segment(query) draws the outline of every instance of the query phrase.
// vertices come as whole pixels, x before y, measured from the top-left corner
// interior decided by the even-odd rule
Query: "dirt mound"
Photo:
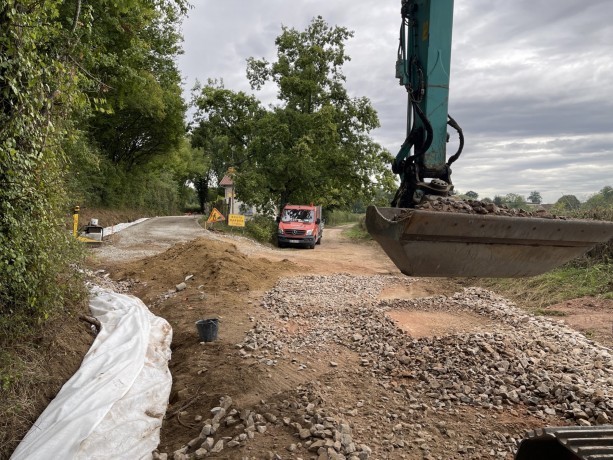
[[[237,353],[235,344],[243,340],[245,332],[258,314],[256,305],[263,292],[271,288],[281,276],[298,272],[297,265],[287,260],[276,261],[244,255],[235,245],[204,237],[172,246],[164,252],[149,258],[109,267],[113,278],[130,286],[130,292],[144,300],[154,314],[167,318],[173,329],[172,356],[170,364],[173,380],[167,416],[162,429],[162,451],[173,451],[199,433],[193,429],[194,423],[186,413],[206,415],[223,394],[231,394],[239,402],[253,402],[290,387],[284,377],[272,378],[269,367],[245,366],[242,357]],[[200,342],[195,325],[196,320],[213,317],[219,318],[218,340],[205,344]],[[284,367],[276,369],[282,377]],[[176,285],[185,284],[178,290]],[[311,375],[304,373],[305,379]]]
[[[190,242],[176,245],[156,256],[126,264],[113,277],[118,280],[132,280],[135,284],[134,294],[140,297],[147,303],[164,292],[174,291],[176,286],[187,279],[188,287],[197,286],[199,291],[210,293],[220,291],[242,292],[258,290],[270,286],[283,273],[291,273],[295,268],[294,264],[286,260],[275,262],[262,258],[251,258],[240,252],[235,245],[205,238],[201,238]]]

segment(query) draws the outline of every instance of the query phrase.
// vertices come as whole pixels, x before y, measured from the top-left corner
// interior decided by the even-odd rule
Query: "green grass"
[[[613,299],[613,264],[601,263],[585,267],[579,267],[568,265],[536,277],[515,279],[494,279],[476,280],[477,284],[491,289],[513,300],[521,306],[537,310],[568,300],[586,296],[592,296],[609,299]]]
[[[325,215],[325,224],[328,226],[336,226],[345,224],[350,223],[358,223],[364,219],[364,214],[357,214],[352,212],[346,211],[335,210],[335,211],[330,212]]]
[[[352,240],[357,241],[368,241],[373,240],[371,236],[361,224],[362,223],[358,223],[342,231],[342,235]]]

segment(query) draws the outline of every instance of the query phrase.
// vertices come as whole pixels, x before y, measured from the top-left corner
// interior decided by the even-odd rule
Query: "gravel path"
[[[404,291],[398,287],[419,286],[420,280],[399,275],[376,247],[350,244],[341,238],[331,238],[315,250],[277,250],[234,236],[221,236],[201,229],[193,217],[155,218],[123,231],[111,244],[95,250],[99,258],[119,262],[155,254],[177,243],[202,236],[234,242],[241,252],[274,260],[286,258],[313,267],[323,274],[283,278],[250,308],[247,325],[240,328],[234,341],[224,345],[224,357],[241,369],[259,369],[253,374],[294,380],[294,374],[318,375],[253,406],[241,407],[231,399],[245,400],[230,381],[219,404],[185,422],[188,412],[181,410],[179,423],[196,436],[171,455],[156,454],[157,458],[193,459],[198,458],[283,459],[287,458],[348,459],[512,459],[518,443],[527,429],[550,425],[596,425],[609,423],[613,415],[613,356],[610,351],[556,320],[528,315],[509,301],[483,289],[469,288],[453,294],[410,299],[382,298],[382,293]],[[463,318],[477,318],[478,328],[436,328],[437,334],[412,337],[390,318],[393,311]],[[337,273],[346,267],[350,273]]]

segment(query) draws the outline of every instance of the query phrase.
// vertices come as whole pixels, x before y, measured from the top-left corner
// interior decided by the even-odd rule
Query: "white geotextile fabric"
[[[98,289],[92,292],[90,307],[93,315],[101,321],[102,328],[84,359],[80,368],[64,386],[42,414],[12,455],[11,460],[32,459],[148,459],[159,444],[159,432],[166,409],[172,381],[168,367],[172,329],[165,320],[152,314],[139,298]]]

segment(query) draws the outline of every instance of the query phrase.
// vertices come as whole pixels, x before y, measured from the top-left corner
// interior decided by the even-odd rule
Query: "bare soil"
[[[261,305],[262,297],[283,277],[338,274],[363,275],[400,275],[399,271],[375,243],[355,243],[342,237],[342,228],[325,229],[322,245],[313,250],[299,248],[277,249],[235,236],[225,236],[202,230],[195,223],[194,216],[173,219],[154,219],[126,230],[92,252],[91,268],[108,270],[114,280],[128,286],[131,292],[144,300],[154,313],[167,319],[173,328],[171,371],[173,375],[173,385],[159,451],[171,454],[199,435],[202,425],[195,417],[211,418],[211,408],[218,406],[222,396],[230,395],[236,408],[271,412],[280,417],[292,417],[291,407],[283,406],[288,399],[299,399],[307,389],[317,388],[323,404],[348,414],[356,437],[366,444],[371,438],[385,436],[378,422],[380,415],[401,411],[402,402],[361,366],[358,353],[338,344],[314,352],[299,362],[279,359],[275,366],[246,364],[235,347],[258,321],[270,321],[270,316]],[[492,432],[521,433],[544,424],[521,407],[506,412],[484,411],[465,406],[454,414],[422,414],[439,429],[423,434],[430,447],[426,453],[416,444],[410,448],[396,448],[369,458],[447,459],[458,458],[512,458],[512,453],[484,452],[463,449],[466,444],[487,444]],[[388,314],[413,337],[488,330],[488,324],[483,318],[467,314],[401,311]],[[304,449],[289,453],[285,448],[299,441],[288,425],[273,425],[266,432],[248,441],[245,447],[227,448],[209,458],[316,458]],[[563,319],[579,329],[590,332],[607,343],[604,329],[613,323],[613,311],[611,303],[594,303],[595,307],[578,302],[550,307],[568,313]],[[380,294],[380,299],[409,299],[437,295],[448,295],[462,289],[463,280],[421,279],[406,283],[400,282],[386,287]],[[219,318],[219,336],[215,342],[201,343],[196,331],[195,321],[211,317]],[[313,324],[288,320],[281,324],[287,334],[299,335]],[[394,376],[391,385],[398,385],[405,377]],[[352,416],[356,404],[367,408]],[[563,424],[563,420],[552,418],[549,424]],[[175,289],[181,282],[187,284],[184,290]],[[602,330],[594,328],[593,322],[604,325]]]
[[[549,306],[543,309],[543,314],[557,317],[575,329],[581,332],[588,337],[609,347],[613,347],[613,300],[609,299],[601,299],[593,297],[582,297]]]
[[[187,243],[178,243],[158,255],[124,263],[104,259],[104,250],[98,252],[98,264],[110,270],[114,279],[131,285],[133,292],[151,306],[152,312],[168,319],[174,330],[171,369],[174,381],[168,412],[171,416],[164,422],[160,452],[173,453],[198,435],[201,427],[194,419],[199,415],[206,419],[223,395],[231,395],[237,407],[255,409],[263,404],[276,407],[305,385],[316,381],[324,388],[333,389],[326,392],[326,405],[348,408],[358,401],[378,401],[371,411],[393,410],[396,403],[378,380],[365,373],[359,365],[359,356],[340,345],[306,361],[302,370],[295,363],[280,361],[272,367],[247,365],[236,352],[236,347],[256,320],[266,320],[266,313],[260,306],[261,297],[282,277],[287,276],[346,273],[354,275],[400,274],[398,270],[375,243],[355,243],[342,237],[342,228],[330,228],[325,231],[323,243],[314,250],[299,248],[277,249],[239,237],[196,231],[195,236],[200,238]],[[520,411],[484,415],[472,408],[465,408],[455,416],[440,422],[453,432],[459,446],[465,440],[487,436],[482,431],[484,424],[505,432],[517,433],[542,424],[540,420]],[[487,321],[475,315],[438,312],[399,311],[388,314],[413,337],[488,330]],[[212,458],[266,458],[269,452],[278,452],[285,458],[297,458],[284,449],[297,441],[292,430],[278,426],[248,442],[248,447],[232,450],[226,449]],[[425,279],[388,286],[380,293],[380,299],[408,299],[457,292],[463,287],[456,280],[440,279]],[[211,343],[201,343],[196,335],[195,320],[214,316],[220,319],[219,339]],[[144,246],[134,235],[149,235],[150,231],[143,226],[135,232],[118,235],[113,244],[125,254],[132,250],[138,258]],[[356,431],[366,438],[379,432],[367,414],[351,419]],[[423,458],[423,452],[404,453],[397,451],[384,458]],[[288,334],[300,334],[305,325],[289,321],[284,325]],[[457,452],[439,451],[439,458],[464,458]],[[183,291],[175,292],[175,286],[192,275]],[[331,368],[329,362],[334,361],[338,367]],[[472,452],[472,458],[479,458],[479,453]]]
[[[411,336],[417,338],[439,336],[464,332],[487,332],[489,323],[479,316],[466,313],[457,313],[414,311],[399,310],[388,312],[388,316],[396,322],[400,328],[404,330]]]

